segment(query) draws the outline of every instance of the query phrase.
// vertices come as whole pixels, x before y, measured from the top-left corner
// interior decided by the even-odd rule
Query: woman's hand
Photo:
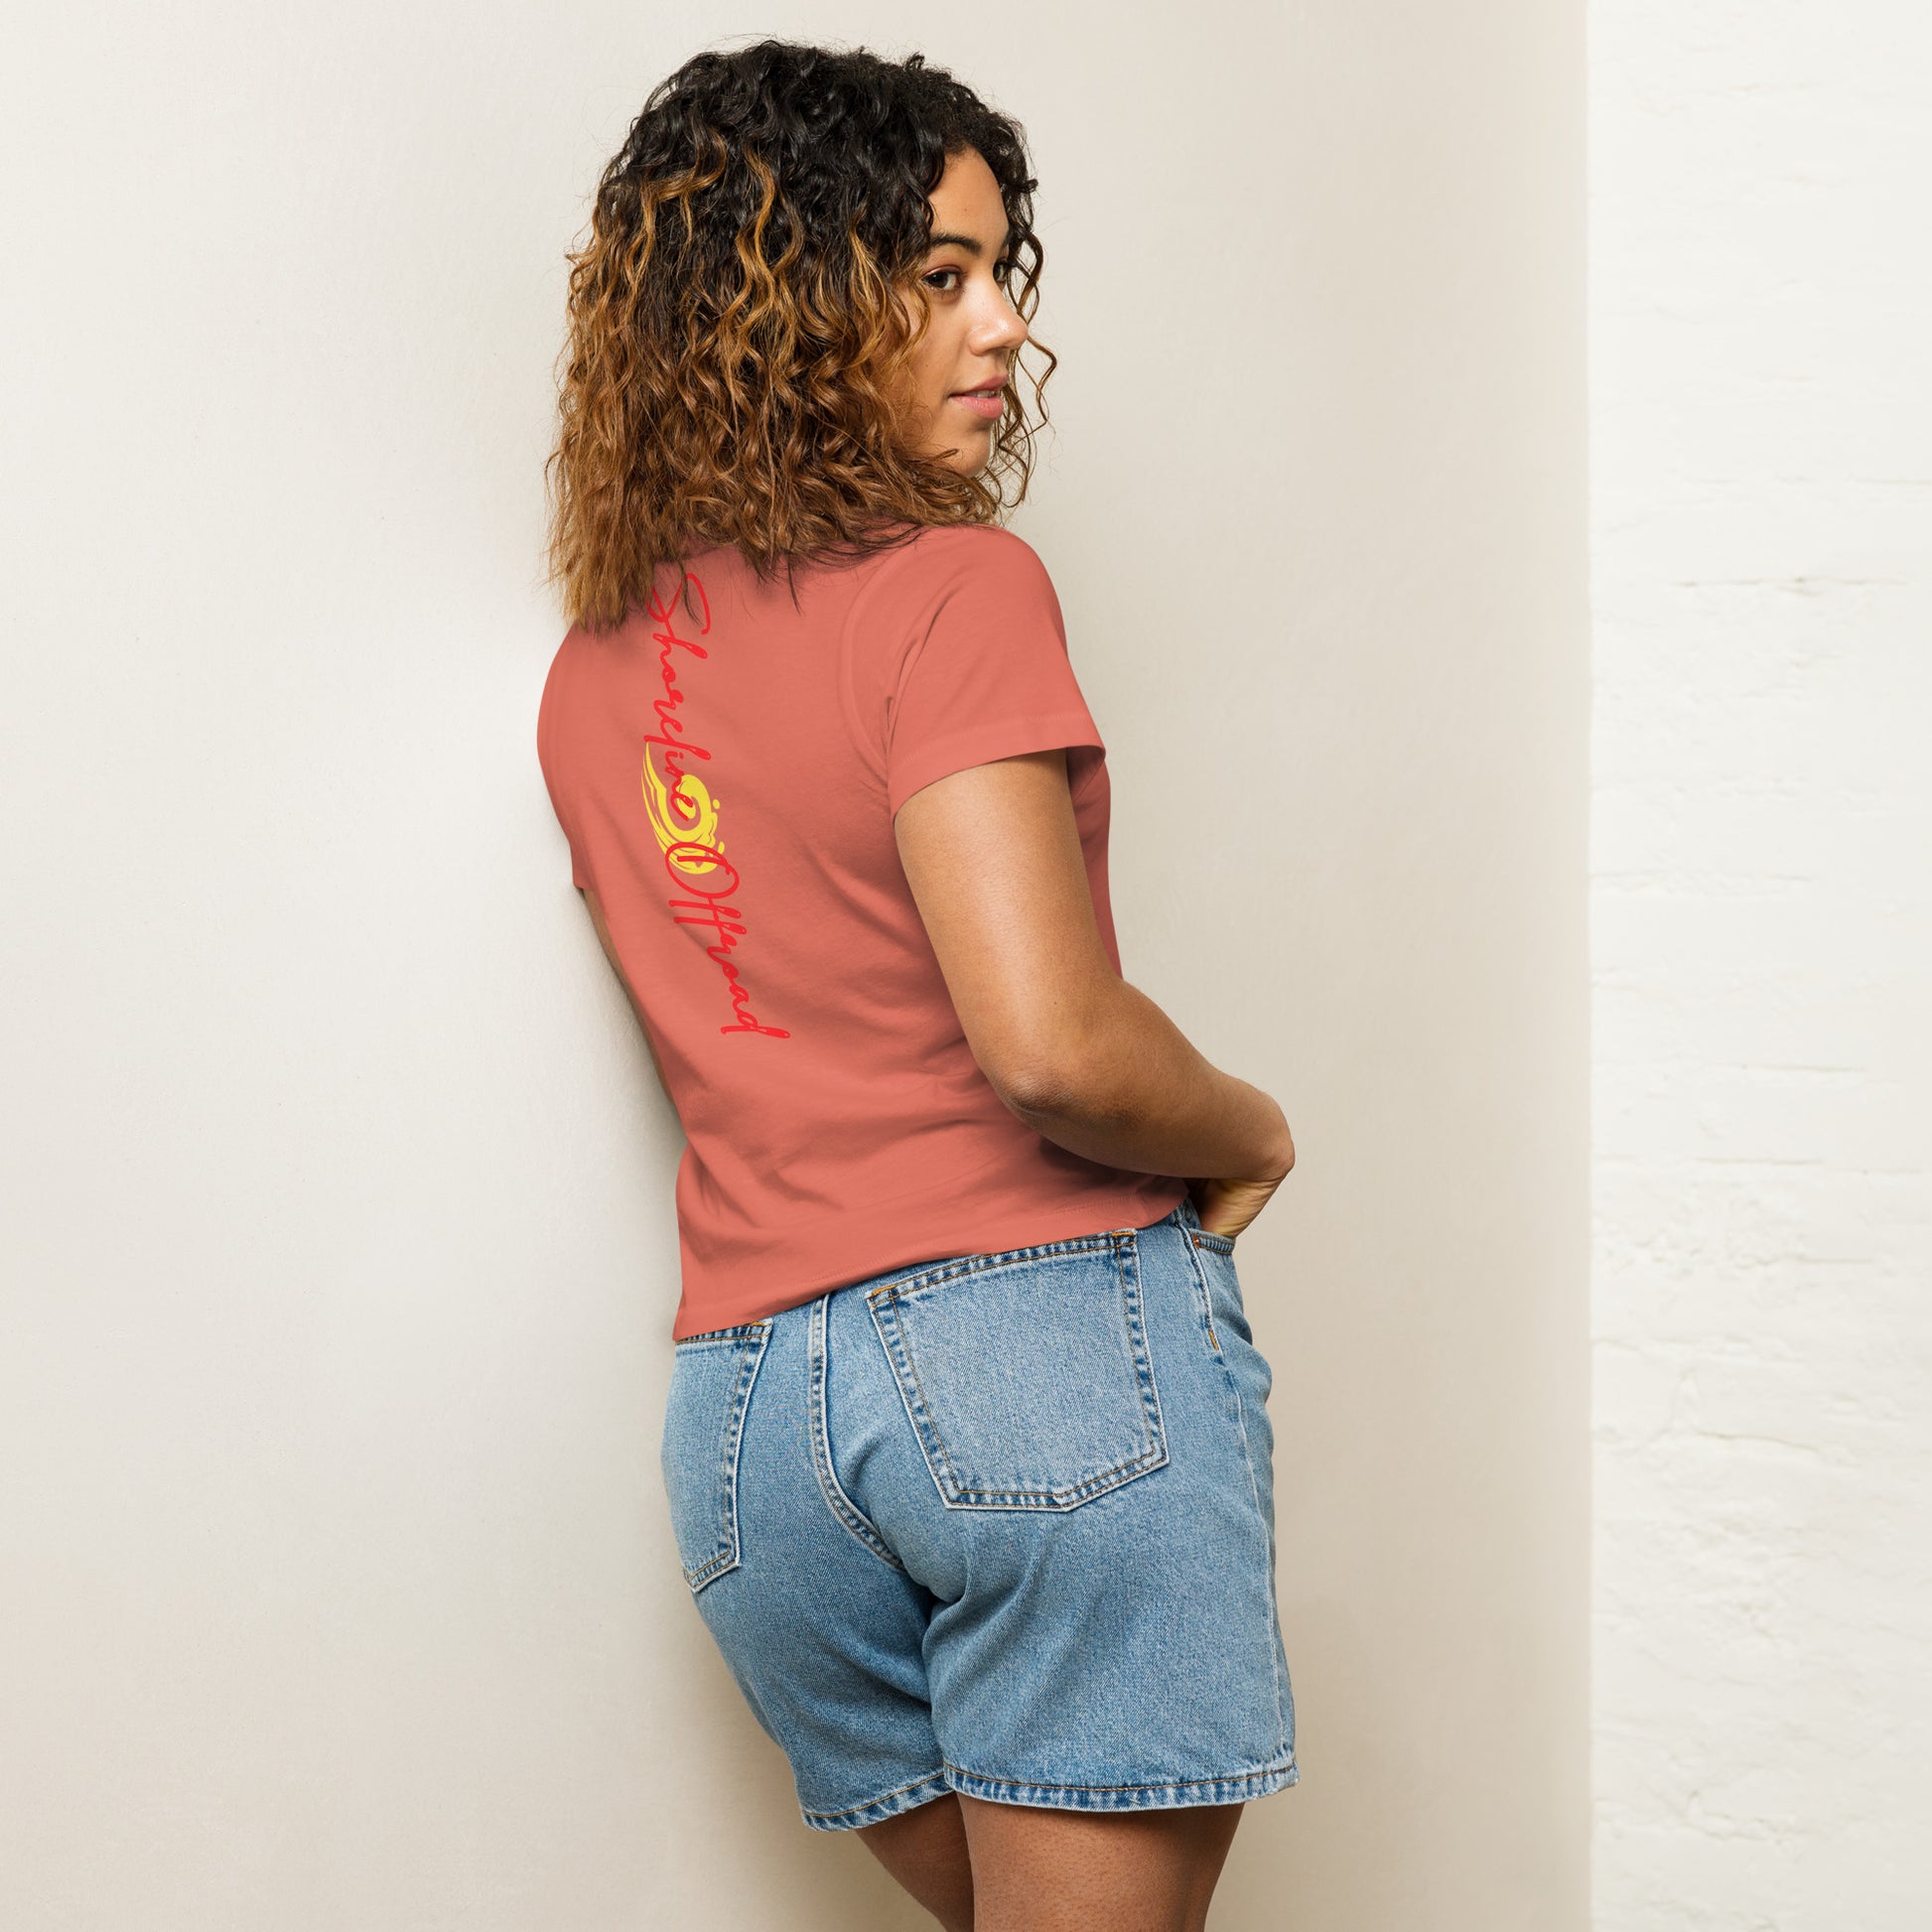
[[[1202,1230],[1231,1238],[1238,1236],[1262,1212],[1295,1164],[1295,1149],[1284,1120],[1285,1158],[1269,1162],[1263,1174],[1251,1177],[1189,1179],[1188,1185]]]

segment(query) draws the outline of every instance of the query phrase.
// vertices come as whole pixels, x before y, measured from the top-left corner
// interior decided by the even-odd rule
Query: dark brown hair
[[[735,544],[762,577],[806,555],[861,556],[935,523],[994,522],[1027,492],[1034,433],[1013,380],[990,462],[982,475],[964,476],[909,446],[890,397],[927,323],[922,300],[900,308],[929,247],[932,193],[950,155],[976,149],[997,179],[1012,233],[998,272],[1023,320],[1033,314],[1043,252],[1033,227],[1032,177],[1022,128],[916,53],[901,61],[765,39],[739,51],[700,53],[655,88],[599,182],[588,242],[569,256],[569,340],[559,365],[560,436],[545,471],[552,486],[548,581],[561,584],[571,621],[597,628],[619,621],[650,593],[657,566],[711,544]],[[1047,364],[1033,384],[1035,404],[1057,358],[1036,344]]]

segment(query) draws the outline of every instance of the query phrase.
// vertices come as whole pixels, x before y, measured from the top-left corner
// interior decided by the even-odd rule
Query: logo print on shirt
[[[677,634],[672,613],[653,590],[647,611],[657,623],[652,640],[658,643],[665,696],[653,702],[661,730],[645,736],[641,792],[670,877],[687,895],[668,899],[677,923],[710,928],[718,937],[704,948],[722,969],[737,1022],[718,1029],[723,1034],[752,1033],[789,1038],[789,1030],[759,1023],[731,955],[748,929],[738,908],[725,902],[739,887],[740,875],[725,854],[720,828],[721,800],[682,762],[688,758],[710,760],[711,751],[684,738],[684,724],[677,714],[685,702],[671,653],[678,647],[703,660],[709,654],[700,643]],[[708,597],[699,578],[685,574],[704,609],[698,634],[708,634],[711,621]]]

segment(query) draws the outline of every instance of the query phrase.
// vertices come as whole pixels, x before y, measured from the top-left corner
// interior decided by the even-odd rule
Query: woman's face
[[[1009,298],[1002,279],[1009,225],[997,180],[979,152],[969,149],[948,158],[942,178],[930,197],[933,239],[916,281],[931,320],[909,365],[913,421],[920,448],[962,475],[977,475],[990,461],[1002,415],[1000,391],[1029,333]]]

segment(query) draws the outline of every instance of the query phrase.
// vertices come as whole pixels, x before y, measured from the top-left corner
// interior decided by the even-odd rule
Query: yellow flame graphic
[[[672,847],[692,841],[722,853],[724,849],[719,832],[719,802],[700,779],[688,772],[681,777],[680,802],[696,809],[693,817],[680,816],[673,807],[671,793],[647,752],[642,767],[642,788],[648,817],[662,850],[668,855]],[[688,854],[667,861],[676,870],[696,879],[720,870],[715,861]]]

